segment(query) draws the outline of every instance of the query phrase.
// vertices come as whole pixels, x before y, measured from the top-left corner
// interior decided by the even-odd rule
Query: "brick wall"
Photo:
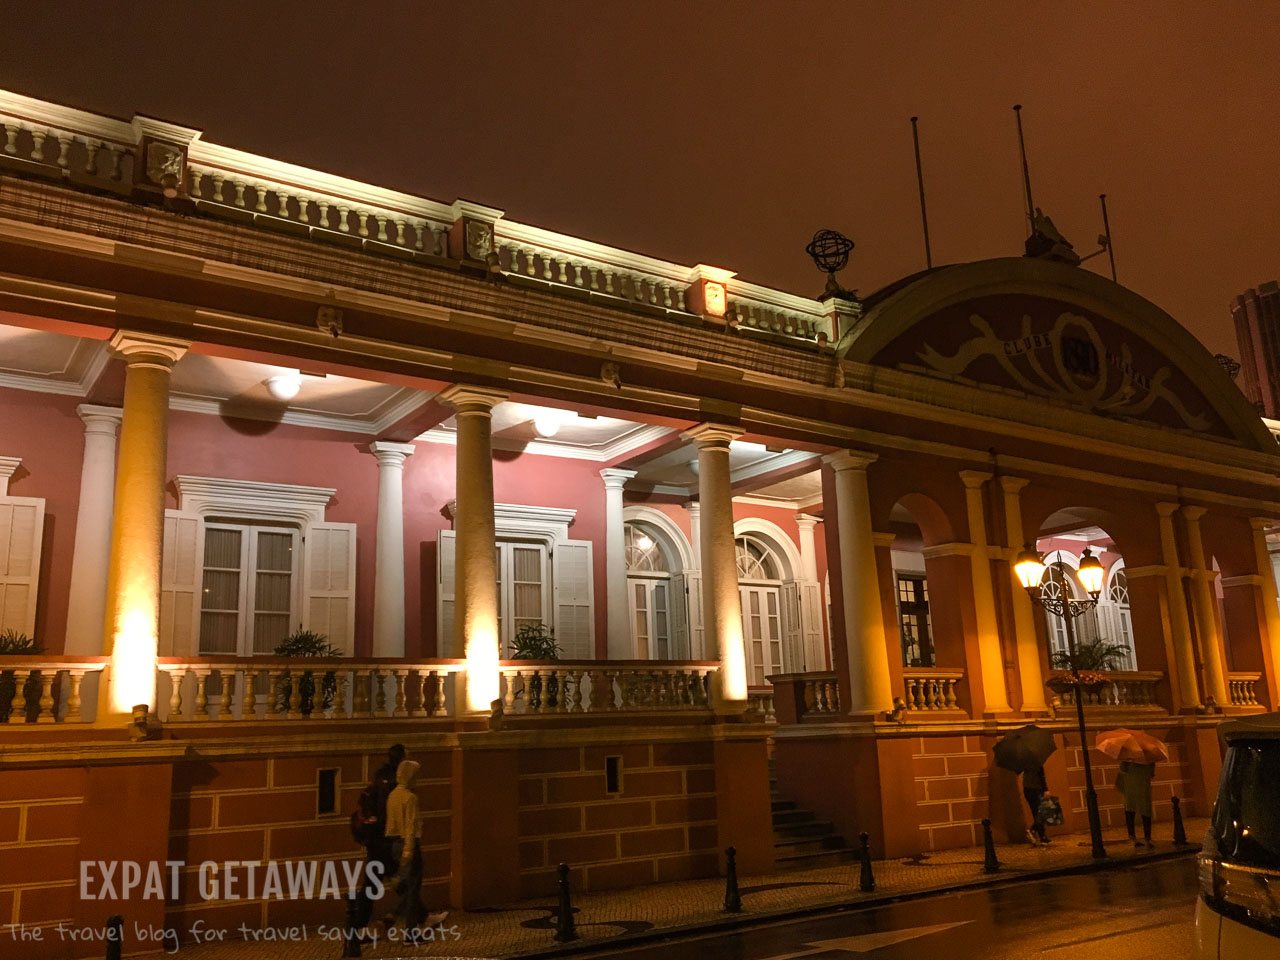
[[[967,846],[982,842],[981,820],[988,816],[989,757],[984,751],[977,736],[942,736],[936,737],[912,738],[912,752],[917,806],[924,850],[937,850]]]
[[[201,917],[211,926],[276,926],[300,922],[341,922],[345,905],[331,900],[247,900],[204,903],[200,900],[196,874],[201,861],[295,861],[362,860],[365,852],[350,835],[349,816],[381,757],[344,754],[175,764],[170,817],[169,858],[187,862],[183,901],[167,906],[166,922],[185,928]],[[446,902],[450,867],[450,758],[446,752],[411,754],[422,765],[415,783],[422,819],[424,898],[431,907]],[[338,768],[337,812],[317,814],[317,782],[319,770]]]
[[[555,748],[522,752],[518,760],[519,792],[518,824],[521,894],[528,897],[549,894],[555,889],[555,869],[561,861],[571,864],[574,889],[594,890],[711,875],[718,871],[715,778],[711,742],[686,742]],[[606,757],[621,757],[619,793],[606,793]]]
[[[82,811],[85,788],[83,768],[0,772],[0,928],[11,923],[31,926],[72,920],[78,913],[77,875]],[[13,942],[2,935],[0,944]]]

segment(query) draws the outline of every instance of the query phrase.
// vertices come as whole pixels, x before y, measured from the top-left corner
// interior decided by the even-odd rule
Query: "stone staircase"
[[[814,813],[799,806],[796,802],[782,797],[778,792],[773,760],[769,760],[770,791],[776,864],[778,871],[803,869],[837,864],[857,860],[857,854],[835,830],[831,822],[818,819]]]

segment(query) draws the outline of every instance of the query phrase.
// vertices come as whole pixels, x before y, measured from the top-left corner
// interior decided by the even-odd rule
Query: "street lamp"
[[[1095,607],[1101,590],[1104,572],[1101,564],[1087,547],[1079,563],[1076,576],[1088,594],[1088,599],[1078,600],[1071,596],[1069,586],[1060,564],[1050,566],[1050,580],[1058,585],[1058,597],[1044,597],[1041,581],[1045,570],[1044,556],[1028,544],[1017,556],[1014,567],[1017,577],[1033,602],[1063,619],[1072,666],[1071,674],[1082,753],[1086,787],[1086,798],[1093,858],[1100,859],[1107,856],[1103,843],[1097,797],[1093,780],[1083,705],[1080,674],[1076,654],[1074,619],[1090,611]]]

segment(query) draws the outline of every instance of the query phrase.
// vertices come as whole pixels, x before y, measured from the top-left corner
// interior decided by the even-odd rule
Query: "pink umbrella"
[[[1163,742],[1147,733],[1123,728],[1112,730],[1099,733],[1095,741],[1096,748],[1106,755],[1119,760],[1150,764],[1169,760],[1168,748]]]

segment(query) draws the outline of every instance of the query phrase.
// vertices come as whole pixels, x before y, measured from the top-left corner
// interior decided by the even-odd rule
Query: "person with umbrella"
[[[1045,821],[1042,815],[1042,804],[1047,793],[1047,783],[1042,763],[1057,749],[1051,733],[1031,724],[1008,733],[992,750],[997,766],[1022,775],[1023,794],[1032,815],[1032,824],[1027,833],[1028,840],[1035,846],[1049,844]]]
[[[1168,759],[1167,747],[1163,742],[1144,732],[1120,728],[1098,734],[1095,747],[1108,756],[1121,761],[1116,786],[1123,793],[1125,820],[1128,834],[1135,846],[1151,846],[1152,814],[1151,781],[1156,763]],[[1143,841],[1136,839],[1136,820],[1140,815],[1143,827]]]

